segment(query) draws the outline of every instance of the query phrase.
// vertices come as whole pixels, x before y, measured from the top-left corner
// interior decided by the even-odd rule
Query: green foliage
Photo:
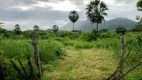
[[[91,38],[90,36],[91,40],[97,40],[98,33],[97,32],[94,28],[91,33]]]
[[[142,36],[138,35],[137,38],[137,40],[139,47],[142,47]]]
[[[23,58],[24,58],[26,53],[28,53],[27,48],[31,54],[33,54],[33,50],[32,46],[31,41],[17,40],[2,40],[0,44],[1,44],[0,46],[3,52],[3,56],[9,58],[9,57],[13,58],[18,56],[18,57],[22,59]],[[58,42],[51,40],[53,41],[47,40],[48,41],[44,40],[39,40],[38,44],[39,42],[38,48],[39,46],[39,52],[41,59],[42,62],[47,63],[51,61],[55,60],[61,56],[62,54],[63,56],[62,44]]]
[[[4,29],[0,27],[0,34],[6,33],[7,32],[6,29]]]
[[[71,39],[78,39],[80,35],[78,34],[80,33],[74,32],[70,32],[69,37]]]
[[[60,31],[56,34],[58,34],[58,36],[64,38],[64,37],[68,37],[70,33],[69,31]]]
[[[125,34],[127,30],[123,27],[118,26],[120,27],[116,28],[116,32],[117,34],[121,34],[125,35]]]
[[[136,26],[136,27],[132,29],[132,31],[137,32],[142,32],[142,25],[140,25]]]
[[[64,46],[60,43],[58,42],[51,40],[53,41],[47,40],[48,41],[45,40],[41,40],[43,41],[39,41],[39,52],[41,59],[42,62],[46,64],[52,61],[56,61],[55,60],[60,58],[64,53],[62,47]]]
[[[56,34],[58,38],[59,37],[66,38],[74,39],[78,39],[80,35],[78,32],[74,32],[64,31],[60,31]]]
[[[86,14],[88,18],[90,21],[90,22],[95,23],[97,24],[96,28],[97,26],[97,33],[98,31],[98,23],[103,23],[101,22],[105,20],[104,17],[105,16],[107,16],[106,10],[108,10],[108,8],[106,4],[102,1],[98,0],[94,0],[90,2],[87,6],[86,10],[87,10]]]
[[[79,18],[79,13],[76,11],[74,10],[70,12],[69,15],[69,19],[73,24],[73,32],[74,30],[74,24]]]
[[[103,33],[110,31],[107,29],[102,29],[98,32]]]
[[[89,49],[94,47],[95,46],[91,43],[87,41],[85,41],[77,40],[79,41],[75,40],[67,40],[69,41],[65,41],[63,42],[65,46],[72,46],[78,49]]]
[[[93,29],[91,33],[87,32],[82,33],[80,37],[80,39],[84,40],[89,41],[97,40],[97,32],[94,28],[94,31]]]
[[[4,57],[11,58],[9,57],[13,58],[17,56],[20,58],[22,58],[26,55],[24,54],[29,52],[27,52],[27,47],[29,49],[31,53],[33,52],[32,49],[32,45],[28,43],[28,40],[27,42],[23,40],[1,40],[1,41],[0,45],[1,43],[0,48],[2,49],[3,53],[2,53]]]
[[[83,32],[80,30],[74,30],[71,32],[76,32],[80,34]]]
[[[74,23],[79,19],[79,15],[77,11],[74,10],[69,13],[69,17],[70,21]]]
[[[140,11],[142,11],[142,0],[139,0],[137,3],[137,9]]]
[[[27,31],[23,31],[23,33],[21,34],[23,34],[25,38],[32,38],[32,30],[25,30]]]
[[[109,31],[101,33],[100,32],[99,39],[96,40],[96,30],[94,30],[91,32],[78,32],[80,31],[75,32],[63,31],[59,31],[56,33],[55,33],[52,31],[37,30],[38,42],[38,47],[41,60],[41,64],[42,63],[44,67],[45,65],[44,70],[54,71],[51,69],[55,66],[51,64],[56,63],[57,60],[61,58],[62,60],[64,57],[64,49],[65,49],[71,46],[75,48],[78,50],[85,49],[87,53],[88,52],[87,50],[92,48],[105,49],[112,51],[114,56],[116,56],[115,59],[119,59],[117,58],[120,52],[120,43],[119,34],[115,34],[117,33],[114,31]],[[33,57],[33,48],[31,42],[31,36],[32,30],[28,30],[26,31],[22,31],[24,32],[20,35],[18,35],[14,34],[14,31],[6,31],[6,32],[1,34],[0,49],[0,50],[2,53],[5,60],[7,61],[7,58],[14,58],[18,56],[22,61],[24,63],[26,63],[24,58],[26,53],[30,52],[30,57]],[[141,44],[142,36],[141,32],[126,32],[125,37],[125,45],[128,44],[132,44],[133,41],[135,43],[132,52],[129,57],[128,62],[129,63],[128,67],[140,60],[141,60],[142,56],[141,52],[136,54],[134,53],[138,50],[136,49],[140,49]],[[125,78],[131,79],[132,76],[134,79],[138,79],[138,76],[136,75],[141,75],[140,70],[142,69],[138,69],[139,71],[140,72],[134,71],[137,74],[131,74],[127,77]],[[13,69],[12,71],[9,72],[13,72]],[[17,75],[15,74],[14,74],[12,75]],[[51,68],[49,69],[46,68]],[[81,33],[81,35],[79,34]],[[10,39],[7,39],[8,38]]]
[[[14,30],[17,35],[20,35],[21,31],[20,26],[21,25],[17,24],[16,23],[15,28]]]
[[[99,37],[101,38],[99,39],[111,38],[119,38],[119,34],[118,36],[114,31],[107,31],[109,32],[101,33],[100,33]]]
[[[91,33],[87,32],[83,32],[80,37],[81,40],[90,41],[91,39]]]

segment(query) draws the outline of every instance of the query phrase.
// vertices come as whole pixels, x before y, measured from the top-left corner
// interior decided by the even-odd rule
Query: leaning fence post
[[[34,55],[34,59],[36,66],[36,71],[39,79],[40,77],[41,79],[41,68],[40,59],[38,51],[37,42],[35,29],[32,34],[32,38],[33,42],[32,44],[33,44]]]

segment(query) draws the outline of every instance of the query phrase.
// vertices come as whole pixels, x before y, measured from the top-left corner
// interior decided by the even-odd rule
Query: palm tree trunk
[[[97,30],[96,28],[98,34],[98,22],[96,25]]]
[[[98,23],[96,23],[96,24],[97,36],[98,38]]]
[[[74,30],[74,22],[73,24],[73,32]]]

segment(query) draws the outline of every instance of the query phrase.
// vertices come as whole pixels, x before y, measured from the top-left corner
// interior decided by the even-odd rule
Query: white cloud
[[[13,6],[9,8],[13,9],[17,9],[25,11],[33,9],[35,9],[31,6]]]
[[[68,23],[69,21],[62,20],[58,20],[54,22],[60,27],[62,27],[62,25],[64,25]]]
[[[19,9],[24,11],[28,10],[35,9],[38,7],[43,8],[52,8],[52,10],[66,11],[68,11],[75,10],[80,11],[79,7],[76,5],[71,3],[70,1],[66,0],[65,1],[56,3],[52,2],[44,2],[46,1],[42,2],[44,1],[39,1],[36,3],[34,3],[30,5],[26,5],[24,4],[23,6],[23,4],[11,6],[10,5],[9,9]]]
[[[51,3],[46,3],[46,5],[52,7],[53,9],[53,10],[66,11],[76,10],[79,11],[80,10],[77,5],[71,4],[70,1],[66,0],[63,2],[56,3],[50,2]]]

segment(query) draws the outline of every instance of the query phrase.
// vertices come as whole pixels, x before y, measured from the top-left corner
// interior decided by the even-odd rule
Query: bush
[[[98,34],[96,30],[94,28],[91,33],[91,40],[97,40]]]
[[[31,53],[31,56],[33,56],[33,48],[31,42],[31,40],[29,43],[23,40],[1,40],[1,44],[0,42],[1,46],[0,44],[1,50],[2,52],[4,57],[9,58],[13,58],[18,56],[18,57],[23,59],[25,56],[25,54],[30,53]],[[41,60],[43,63],[47,63],[53,61],[57,60],[56,59],[60,58],[61,55],[63,55],[63,48],[62,50],[63,45],[59,42],[48,40],[39,40],[38,43],[39,55],[40,53]]]
[[[39,52],[41,59],[42,62],[46,64],[52,61],[54,61],[59,58],[64,54],[63,51],[62,47],[64,46],[60,43],[52,40],[53,41],[47,40],[42,40],[40,41],[39,42]]]
[[[120,27],[116,28],[116,33],[118,34],[122,33],[124,36],[127,30],[123,27],[118,26]]]
[[[91,33],[87,32],[83,32],[80,37],[81,40],[90,41],[91,39]]]
[[[25,32],[24,30],[22,34],[26,37],[24,38],[32,38],[32,32],[34,31],[30,30],[26,30]]]
[[[80,35],[78,34],[80,33],[74,32],[70,32],[69,37],[71,39],[78,39]]]
[[[83,32],[80,30],[74,30],[71,32],[76,32],[80,34]]]
[[[102,33],[110,31],[107,29],[101,29],[99,32]]]
[[[110,38],[120,38],[118,37],[120,36],[113,31],[107,31],[109,32],[101,33],[100,33],[99,37],[101,38],[99,39]]]
[[[142,25],[140,25],[136,26],[136,27],[132,29],[132,31],[137,32],[142,32]]]
[[[57,34],[59,37],[68,37],[70,33],[69,31],[58,31]]]
[[[90,41],[97,40],[97,32],[94,28],[94,31],[93,29],[91,33],[87,32],[82,33],[80,37],[80,39],[87,41]]]

